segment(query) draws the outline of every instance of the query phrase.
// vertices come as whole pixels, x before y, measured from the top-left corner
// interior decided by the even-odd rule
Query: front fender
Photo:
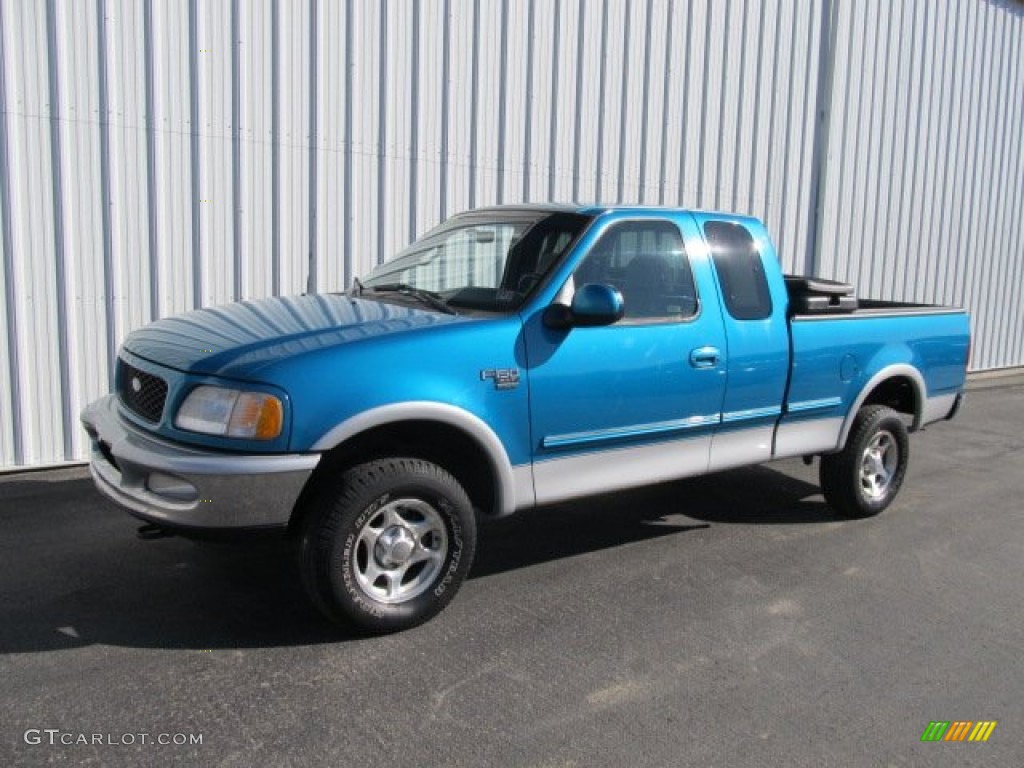
[[[454,427],[465,433],[476,443],[487,458],[496,479],[497,514],[502,515],[509,514],[517,509],[534,505],[535,500],[531,464],[513,467],[503,444],[495,432],[479,417],[459,407],[444,403],[428,401],[419,401],[384,405],[357,414],[332,427],[320,436],[309,450],[317,452],[329,451],[348,440],[373,428],[409,421],[437,421]]]

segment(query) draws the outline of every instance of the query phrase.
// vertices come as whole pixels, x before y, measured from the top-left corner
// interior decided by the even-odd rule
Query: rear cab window
[[[711,220],[704,223],[704,234],[709,247],[727,311],[735,320],[762,320],[771,316],[773,307],[770,289],[761,256],[753,236],[747,228],[734,222]]]

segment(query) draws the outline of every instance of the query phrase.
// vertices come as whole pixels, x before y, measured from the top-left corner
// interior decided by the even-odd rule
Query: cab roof
[[[596,216],[612,213],[687,213],[702,217],[712,216],[736,220],[749,219],[754,217],[739,213],[669,206],[630,204],[568,203],[519,203],[488,206],[467,210],[457,215],[493,212],[508,212],[517,211],[533,213],[574,213],[591,216]]]

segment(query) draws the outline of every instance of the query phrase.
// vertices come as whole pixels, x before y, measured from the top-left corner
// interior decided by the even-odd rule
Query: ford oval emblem
[[[142,388],[142,383],[138,377],[133,377],[131,381],[131,385],[132,389],[135,393],[139,393]]]

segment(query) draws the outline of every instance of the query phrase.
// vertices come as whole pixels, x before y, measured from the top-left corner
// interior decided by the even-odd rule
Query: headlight
[[[178,411],[174,425],[180,429],[207,434],[249,439],[268,440],[280,435],[283,425],[283,405],[277,397],[261,392],[249,392],[203,385],[191,391]]]

